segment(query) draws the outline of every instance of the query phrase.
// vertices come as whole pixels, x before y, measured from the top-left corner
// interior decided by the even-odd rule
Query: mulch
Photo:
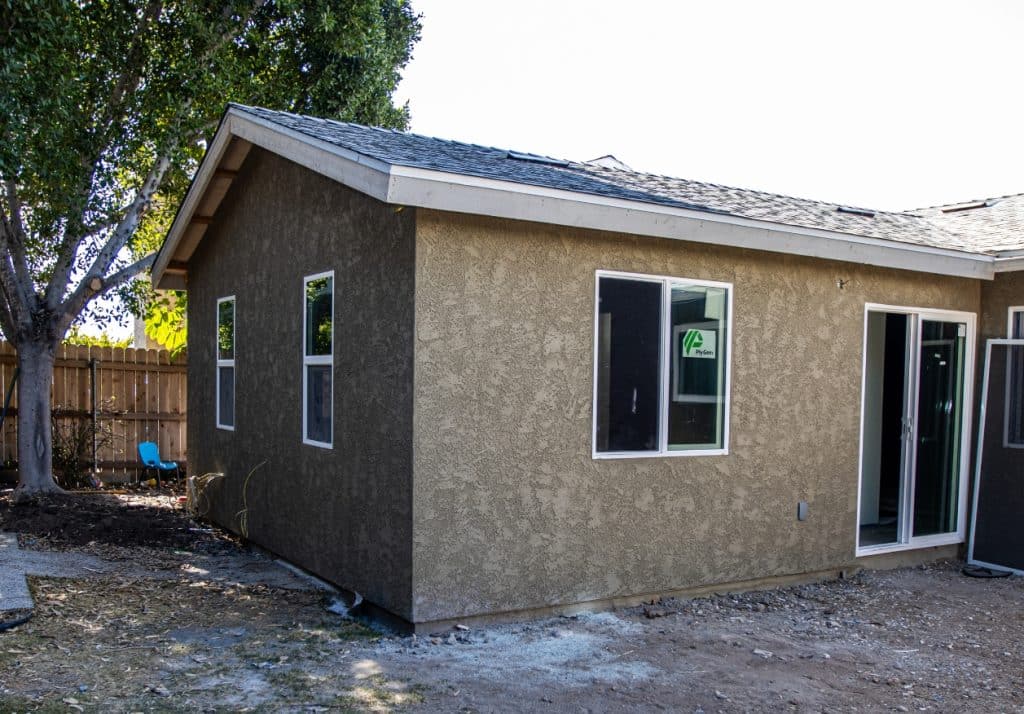
[[[35,541],[55,549],[72,548],[95,544],[128,547],[133,546],[200,551],[214,548],[223,543],[223,534],[195,522],[173,494],[138,496],[72,492],[44,496],[24,503],[13,503],[11,492],[0,493],[0,530],[34,537]]]

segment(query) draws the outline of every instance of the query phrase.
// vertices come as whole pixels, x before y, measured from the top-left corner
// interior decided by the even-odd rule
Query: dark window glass
[[[920,320],[921,339],[917,402],[917,442],[915,460],[913,515],[913,537],[957,531],[961,444],[962,414],[966,325],[958,323]]]
[[[306,283],[306,321],[305,354],[309,356],[328,355],[332,354],[333,283],[333,278],[328,276],[311,280]]]
[[[1024,347],[1017,345],[1007,346],[1007,361],[1006,412],[1006,446],[1024,447]],[[1018,317],[1024,313],[1017,313]]]
[[[668,414],[668,449],[675,450],[721,448],[723,444],[727,337],[727,302],[725,289],[673,283],[671,290],[671,378]]]
[[[234,308],[235,304],[234,300],[226,300],[218,303],[218,359],[223,360],[234,360],[234,341],[235,337],[234,324]]]
[[[222,426],[234,426],[234,367],[228,366],[218,367],[219,382],[218,423]]]
[[[660,360],[662,283],[606,277],[600,277],[599,282],[598,332],[597,438],[596,450],[600,452],[653,451],[659,449]]]
[[[307,365],[306,431],[306,438],[312,441],[324,443],[331,443],[332,439],[331,415],[332,389],[332,365]]]

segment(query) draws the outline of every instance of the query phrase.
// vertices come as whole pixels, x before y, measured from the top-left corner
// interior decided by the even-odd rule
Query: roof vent
[[[584,162],[585,163],[602,167],[607,168],[628,171],[633,171],[633,169],[613,155],[609,154]]]
[[[953,213],[981,208],[991,207],[1000,202],[1000,199],[989,199],[982,201],[977,201],[969,203],[955,205],[941,209],[943,214]]]
[[[569,166],[569,162],[566,161],[538,155],[522,153],[513,151],[507,151],[507,158],[522,161],[552,166],[565,167]]]
[[[872,218],[876,216],[876,212],[867,209],[845,206],[838,206],[836,210],[840,212]]]

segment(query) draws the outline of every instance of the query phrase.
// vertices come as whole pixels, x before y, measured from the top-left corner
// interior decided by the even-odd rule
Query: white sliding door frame
[[[968,484],[970,479],[970,464],[977,319],[976,313],[950,310],[866,303],[863,321],[861,397],[855,553],[857,557],[966,542]],[[957,528],[955,532],[916,537],[912,534],[914,505],[914,481],[916,477],[917,457],[921,339],[921,324],[923,320],[966,324],[961,405],[961,433],[957,513]],[[866,546],[860,545],[860,518],[864,471],[864,448],[866,393],[868,364],[866,360],[869,318],[870,313],[888,313],[903,314],[908,317],[908,334],[903,425],[905,438],[902,446],[900,512],[897,531],[897,542]]]

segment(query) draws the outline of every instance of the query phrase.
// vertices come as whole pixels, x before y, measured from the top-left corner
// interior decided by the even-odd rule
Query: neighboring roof
[[[977,252],[993,254],[1024,249],[1024,193],[920,209],[913,212],[924,216],[933,224],[973,245]]]
[[[578,162],[234,104],[229,106],[154,265],[153,280],[160,287],[183,287],[187,263],[252,144],[260,146],[383,201],[398,204],[751,248],[944,274],[991,278],[995,271],[1024,269],[1024,257],[1004,258],[1000,253],[1024,249],[1021,215],[1002,210],[972,222],[937,208],[913,212],[878,211],[633,171],[616,161]],[[731,224],[736,230],[707,229],[720,224]]]

